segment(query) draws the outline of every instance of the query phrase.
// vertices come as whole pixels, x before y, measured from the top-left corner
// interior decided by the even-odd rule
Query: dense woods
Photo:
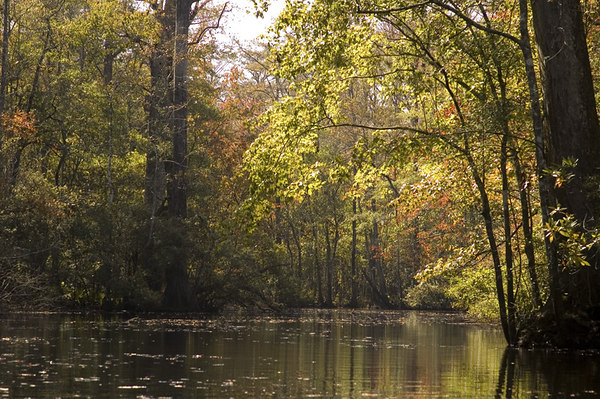
[[[0,296],[2,308],[213,311],[236,306],[266,309],[309,306],[449,309],[465,309],[477,317],[500,320],[508,343],[600,346],[599,172],[600,134],[597,112],[600,30],[600,9],[594,1],[520,1],[288,0],[284,11],[264,39],[251,45],[226,45],[214,39],[231,5],[209,0],[4,0],[0,76]]]

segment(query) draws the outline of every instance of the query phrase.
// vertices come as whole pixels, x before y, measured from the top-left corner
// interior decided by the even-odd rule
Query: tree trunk
[[[325,304],[328,308],[333,306],[332,285],[332,274],[333,264],[332,247],[330,235],[330,224],[328,220],[325,223],[326,255],[326,293]]]
[[[537,275],[535,257],[533,242],[533,233],[531,225],[531,218],[529,198],[530,185],[522,169],[517,149],[513,147],[512,152],[513,164],[517,181],[519,188],[519,197],[521,208],[521,216],[524,240],[524,249],[527,260],[527,268],[532,289],[531,291],[534,305],[536,309],[540,309],[542,305],[538,276]]]
[[[319,306],[323,305],[324,301],[322,287],[322,276],[321,265],[319,257],[318,234],[317,224],[313,219],[313,223],[312,230],[314,243],[313,244],[313,249],[314,263],[316,278],[316,286],[317,302]]]
[[[597,227],[596,215],[600,206],[597,194],[598,172],[600,165],[600,128],[596,108],[595,97],[580,1],[576,0],[551,1],[547,0],[532,1],[533,19],[537,42],[541,60],[541,69],[544,92],[544,108],[549,136],[547,152],[549,162],[554,166],[559,166],[569,159],[577,161],[577,165],[567,170],[573,174],[573,178],[554,191],[559,205],[575,216],[583,231]],[[598,257],[595,252],[586,254],[586,258],[592,267],[580,269],[571,277],[568,272],[560,275],[560,286],[568,291],[571,308],[600,304],[600,275],[597,269]]]
[[[593,83],[580,4],[579,0],[564,0],[560,1],[538,0],[532,2],[534,26],[541,60],[541,67],[544,96],[545,118],[549,132],[548,160],[555,165],[560,165],[567,158],[577,160],[577,165],[573,170],[575,176],[571,181],[564,185],[564,189],[557,190],[556,195],[560,205],[575,215],[576,219],[590,227],[598,207],[597,200],[593,200],[589,191],[585,186],[590,177],[596,177],[600,166],[600,130],[596,109]]]
[[[144,191],[144,198],[149,214],[147,233],[141,252],[141,261],[145,270],[152,271],[163,269],[157,263],[155,256],[155,232],[158,217],[163,211],[166,200],[165,190],[166,184],[166,176],[164,160],[165,143],[168,139],[169,125],[168,127],[170,105],[169,76],[172,55],[169,51],[169,44],[172,40],[173,33],[169,21],[173,19],[172,1],[166,1],[164,9],[155,9],[156,17],[161,25],[161,32],[157,42],[153,44],[152,50],[149,58],[150,80],[150,89],[146,99],[148,147],[146,157]],[[161,282],[152,285],[152,289],[160,289]]]
[[[2,46],[0,79],[0,114],[2,114],[5,110],[7,88],[8,70],[7,72],[9,46],[10,26],[10,0],[4,0],[3,15],[3,29]]]
[[[155,44],[150,62],[151,82],[152,84],[148,107],[149,117],[149,140],[151,147],[147,154],[145,200],[151,211],[150,225],[146,258],[152,260],[153,234],[155,219],[162,211],[166,202],[170,226],[174,231],[168,233],[174,235],[165,241],[172,247],[165,267],[165,290],[163,294],[163,303],[167,308],[182,309],[187,308],[191,303],[187,267],[187,230],[183,221],[187,216],[187,195],[185,174],[187,169],[187,82],[188,66],[187,62],[189,29],[191,21],[191,10],[192,2],[188,0],[165,0],[163,9],[155,10],[162,29],[159,42]],[[164,147],[170,142],[171,146],[171,154],[167,157]]]
[[[504,290],[502,274],[502,269],[495,236],[489,200],[484,183],[479,174],[475,162],[469,152],[468,146],[465,152],[473,178],[479,191],[482,208],[481,213],[483,217],[485,226],[486,234],[490,248],[494,267],[495,283],[502,329],[505,337],[508,343],[512,344],[512,336],[508,321],[506,303],[506,298]]]
[[[547,165],[545,152],[546,142],[544,135],[539,92],[534,64],[528,25],[528,9],[527,0],[519,0],[520,20],[520,48],[523,55],[529,92],[531,115],[534,135],[537,172],[539,183],[540,206],[543,226],[547,225],[550,220],[550,208],[554,203],[551,177],[545,172]],[[555,243],[549,239],[548,235],[544,233],[544,240],[550,283],[550,301],[553,307],[554,315],[557,320],[562,318],[563,308],[561,293],[559,285],[559,272],[557,251]]]
[[[353,214],[352,225],[351,257],[351,297],[349,306],[352,308],[356,308],[358,305],[358,287],[357,264],[357,223],[356,219],[357,215],[357,203],[356,198],[353,198],[352,207]]]
[[[514,264],[512,244],[512,238],[509,197],[509,183],[507,166],[509,151],[508,144],[511,139],[512,135],[509,124],[509,112],[506,85],[503,68],[501,63],[497,56],[495,38],[492,34],[489,36],[493,51],[492,56],[496,69],[496,76],[500,93],[496,90],[495,85],[492,88],[499,114],[499,122],[502,133],[500,157],[500,167],[502,187],[502,207],[504,234],[504,250],[506,272],[507,325],[508,331],[508,341],[509,345],[515,345],[517,340],[516,325],[516,309],[514,283],[514,274],[513,270]]]
[[[169,183],[167,187],[168,192],[169,214],[172,217],[187,218],[187,200],[186,179],[185,175],[188,163],[187,158],[187,131],[188,127],[187,116],[187,107],[188,97],[187,86],[188,64],[188,33],[190,25],[190,9],[191,5],[189,0],[177,0],[176,11],[175,29],[174,70],[172,139],[173,151],[172,159],[169,166]]]
[[[7,72],[9,43],[10,27],[10,0],[4,0],[3,17],[3,25],[2,50],[0,61],[0,116],[4,113],[6,104],[7,82],[8,70]],[[1,167],[3,163],[3,148],[4,134],[3,129],[0,132],[0,173],[2,172]],[[2,177],[0,174],[0,180]]]
[[[499,113],[502,132],[501,155],[502,192],[505,236],[505,248],[507,284],[508,320],[513,338],[516,333],[515,318],[516,307],[514,302],[513,283],[513,255],[511,245],[510,217],[508,204],[509,190],[507,163],[509,154],[512,150],[512,162],[514,167],[519,193],[524,240],[524,244],[527,261],[527,267],[531,283],[534,306],[539,309],[541,305],[541,300],[535,264],[535,258],[529,208],[528,193],[528,186],[525,176],[522,170],[516,146],[509,126],[510,112],[508,108],[509,104],[507,97],[507,91],[504,71],[501,60],[499,59],[496,44],[496,35],[488,34],[489,39],[492,46],[492,56],[496,69],[497,79],[500,90],[499,97],[495,85],[491,85],[492,91],[496,100]],[[484,11],[484,17],[489,28],[491,28],[490,21]]]
[[[151,212],[151,220],[159,215],[165,200],[166,174],[164,160],[165,144],[168,140],[168,135],[170,128],[170,115],[172,95],[170,88],[170,80],[172,61],[172,54],[170,44],[173,39],[173,28],[169,23],[173,18],[174,11],[172,1],[167,1],[164,10],[157,10],[159,20],[162,26],[161,35],[158,42],[154,44],[149,62],[151,82],[150,92],[147,98],[148,126],[148,142],[149,146],[146,158],[145,183],[145,202]]]
[[[502,139],[500,159],[501,167],[502,193],[503,225],[504,223],[504,243],[505,251],[506,277],[507,284],[506,288],[508,333],[509,337],[508,341],[510,345],[516,344],[516,305],[514,295],[514,284],[512,240],[510,216],[509,197],[509,187],[507,169],[508,150],[507,145],[509,132],[505,131]]]
[[[282,224],[281,219],[282,221],[281,210],[281,200],[279,196],[277,196],[275,200],[275,212],[274,210],[275,216],[275,241],[278,245],[283,243]]]
[[[369,235],[365,229],[365,239],[366,253],[369,267],[367,272],[364,273],[371,288],[373,301],[376,305],[386,309],[392,308],[392,305],[389,300],[387,289],[381,265],[381,256],[379,242],[379,234],[377,220],[373,215],[371,234]],[[376,208],[375,199],[371,201],[371,209],[375,214]]]
[[[374,215],[373,220],[373,225],[371,245],[372,245],[372,258],[375,269],[375,272],[380,293],[386,299],[385,303],[386,307],[391,307],[389,302],[388,295],[387,286],[384,275],[382,267],[382,256],[380,243],[379,230],[378,226],[377,219]],[[372,203],[372,210],[375,215],[376,210],[377,212],[376,204],[375,200],[373,198]]]
[[[108,105],[106,112],[107,112],[108,126],[108,149],[107,172],[108,196],[109,205],[113,203],[115,194],[115,190],[113,180],[113,172],[112,167],[114,152],[114,145],[113,141],[114,129],[114,110],[112,90],[113,68],[115,53],[110,52],[104,55],[103,77],[106,94]],[[106,40],[104,46],[105,51],[110,50],[110,41]]]
[[[192,0],[173,0],[175,4],[174,37],[172,85],[172,119],[169,124],[171,128],[172,157],[165,166],[167,177],[168,214],[182,238],[181,242],[177,242],[175,246],[178,255],[172,259],[166,270],[166,287],[164,295],[164,302],[172,307],[179,308],[185,308],[190,305],[189,280],[187,269],[187,229],[182,220],[187,218],[187,198],[186,175],[188,162],[187,143],[187,132],[188,128],[187,115],[188,94],[187,89],[188,61],[188,41]]]
[[[292,233],[292,237],[294,241],[297,251],[297,267],[296,271],[298,279],[300,282],[302,279],[302,244],[300,238],[299,233],[296,227],[293,223],[292,218],[288,211],[287,219]]]

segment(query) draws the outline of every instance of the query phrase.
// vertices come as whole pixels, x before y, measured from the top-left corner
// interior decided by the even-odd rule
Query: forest
[[[600,84],[600,3],[590,0],[286,0],[285,9],[263,39],[248,45],[224,45],[214,39],[231,5],[215,0],[2,0],[2,43],[0,61],[0,311],[60,309],[201,312],[238,308],[269,310],[304,307],[460,309],[481,320],[498,320],[509,344],[600,347],[600,188],[600,129],[596,107]],[[269,7],[268,2],[252,0],[258,17]]]

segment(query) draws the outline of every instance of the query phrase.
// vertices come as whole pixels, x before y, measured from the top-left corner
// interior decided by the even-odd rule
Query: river
[[[104,317],[100,316],[11,314],[0,316],[0,398],[70,398],[75,397],[122,398],[543,398],[600,397],[600,356],[592,354],[547,351],[507,350],[500,330],[492,326],[466,322],[461,315],[440,313],[309,310],[285,316],[247,316],[235,314],[211,318],[180,319]]]

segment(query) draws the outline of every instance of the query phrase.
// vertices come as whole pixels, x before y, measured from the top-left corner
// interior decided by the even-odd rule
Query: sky
[[[261,34],[266,32],[269,27],[284,7],[284,0],[271,0],[268,12],[264,14],[264,18],[256,18],[254,14],[254,6],[251,0],[228,0],[229,4],[234,9],[224,17],[222,22],[223,30],[222,36],[224,41],[232,41],[236,39],[243,43],[246,43],[255,39]]]

